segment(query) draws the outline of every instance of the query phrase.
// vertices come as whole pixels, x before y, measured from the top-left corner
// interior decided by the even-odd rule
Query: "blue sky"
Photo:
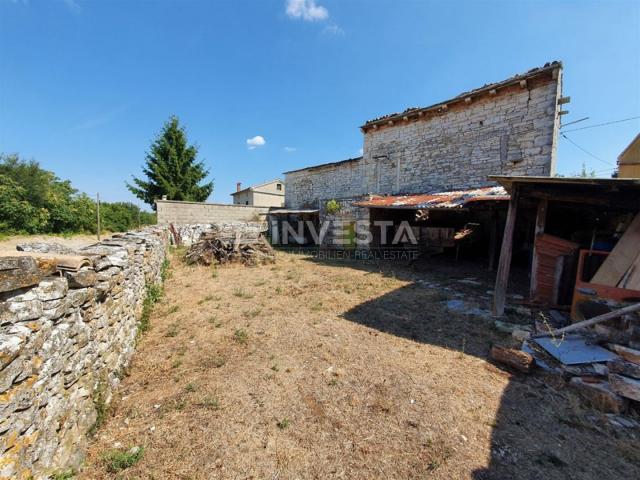
[[[135,201],[123,182],[140,173],[146,150],[168,116],[178,114],[216,182],[211,201],[228,202],[238,180],[247,185],[278,177],[286,170],[358,156],[363,141],[358,126],[371,118],[410,107],[430,105],[486,83],[500,80],[558,58],[565,64],[564,94],[572,97],[564,122],[591,117],[567,130],[640,115],[640,1],[479,1],[451,2],[392,0],[292,0],[178,1],[0,0],[0,151],[35,159],[88,194],[99,191],[104,199]],[[640,130],[640,120],[568,133],[569,138],[601,160],[595,159],[561,138],[558,155],[558,173],[569,174],[579,171],[582,164],[607,177],[618,154]]]

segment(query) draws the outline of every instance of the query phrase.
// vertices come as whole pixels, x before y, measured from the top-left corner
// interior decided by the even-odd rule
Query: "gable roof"
[[[618,161],[620,162],[624,159],[623,158],[627,153],[629,151],[633,148],[636,143],[640,142],[640,132],[619,155],[618,157]]]
[[[368,121],[360,127],[365,132],[370,127],[394,122],[396,120],[406,120],[410,117],[420,117],[426,112],[445,109],[452,104],[456,103],[463,102],[468,98],[495,93],[498,89],[518,84],[529,79],[547,74],[552,74],[555,69],[562,69],[562,62],[558,61],[552,61],[541,67],[534,68],[524,73],[516,75],[505,80],[488,84],[470,91],[464,92],[448,100],[431,105],[427,107],[412,107],[400,112],[393,113],[378,117]]]

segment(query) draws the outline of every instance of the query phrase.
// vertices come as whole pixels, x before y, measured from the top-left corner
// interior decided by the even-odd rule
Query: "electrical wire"
[[[566,136],[563,131],[561,134],[561,136],[572,144],[579,149],[588,155],[597,160],[608,165],[615,166],[613,163],[604,160],[593,154],[577,144],[572,140]]]
[[[633,116],[635,117],[631,117],[623,119],[613,121],[599,124],[588,126],[578,128],[565,131],[562,133],[568,133],[582,130],[594,128],[604,126],[620,123],[637,119],[640,119],[640,116]]]

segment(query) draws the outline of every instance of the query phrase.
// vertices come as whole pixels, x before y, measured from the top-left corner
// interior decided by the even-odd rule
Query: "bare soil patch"
[[[491,342],[505,338],[493,330],[491,320],[446,311],[445,300],[456,298],[477,301],[482,308],[489,304],[485,291],[492,286],[480,269],[471,273],[481,280],[480,285],[456,282],[471,275],[460,267],[450,271],[404,267],[397,264],[323,263],[280,252],[276,264],[251,268],[230,266],[222,268],[188,267],[173,259],[172,276],[165,284],[166,294],[151,315],[151,329],[142,337],[128,376],[124,378],[112,414],[99,431],[91,447],[81,479],[115,478],[103,456],[115,448],[145,447],[140,461],[116,474],[120,478],[189,479],[292,479],[296,478],[395,479],[431,478],[444,479],[604,479],[637,478],[640,456],[637,438],[623,436],[585,419],[598,413],[585,408],[569,390],[544,384],[537,376],[513,375],[486,361]]]

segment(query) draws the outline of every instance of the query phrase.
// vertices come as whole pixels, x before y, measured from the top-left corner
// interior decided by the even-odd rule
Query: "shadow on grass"
[[[640,441],[628,436],[618,438],[618,433],[596,425],[591,418],[600,414],[583,406],[571,391],[565,389],[560,379],[549,379],[545,383],[536,375],[529,376],[508,373],[510,380],[503,393],[492,431],[488,466],[472,473],[477,480],[500,479],[602,479],[640,478]],[[483,264],[466,262],[455,264],[444,258],[415,264],[324,261],[308,259],[315,263],[361,269],[412,282],[377,298],[362,303],[343,314],[345,319],[374,329],[417,342],[447,348],[485,359],[493,342],[508,341],[506,336],[495,331],[492,319],[448,312],[445,307],[446,300],[458,298],[468,302],[477,302],[480,308],[489,309],[491,299],[486,290],[494,280]],[[515,284],[525,288],[526,278]],[[478,285],[466,283],[471,276]],[[455,370],[450,377],[455,382]]]

